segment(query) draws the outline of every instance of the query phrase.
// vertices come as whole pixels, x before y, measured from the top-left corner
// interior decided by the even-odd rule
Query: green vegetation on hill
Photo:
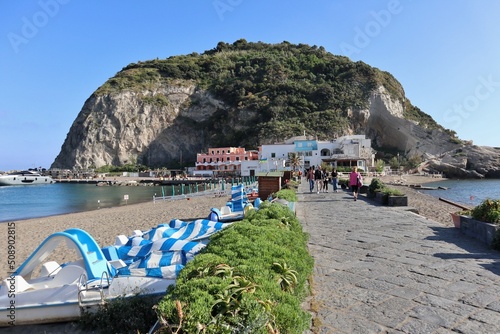
[[[240,145],[252,150],[261,144],[283,139],[301,134],[305,131],[321,140],[343,135],[350,126],[348,109],[366,107],[370,93],[382,84],[395,99],[404,100],[404,91],[399,82],[390,74],[372,67],[360,61],[354,62],[345,57],[331,54],[321,47],[283,42],[278,44],[250,43],[241,39],[231,44],[219,42],[215,49],[204,52],[134,63],[127,66],[97,90],[96,94],[100,95],[127,90],[139,91],[152,88],[162,82],[169,83],[174,81],[187,80],[210,92],[229,107],[221,110],[200,126],[211,131],[211,146]],[[405,117],[418,122],[425,128],[441,128],[432,118],[405,100]],[[232,117],[231,113],[248,114],[245,122],[229,129],[221,127]],[[151,103],[160,104],[164,102],[155,98]]]

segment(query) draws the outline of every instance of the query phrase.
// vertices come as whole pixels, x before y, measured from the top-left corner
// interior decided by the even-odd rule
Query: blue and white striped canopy
[[[199,240],[208,238],[212,234],[223,228],[225,224],[205,219],[199,219],[191,222],[187,222],[176,219],[172,219],[168,225],[162,224],[155,228],[147,232],[147,239],[154,241],[159,239],[168,237],[187,240]]]
[[[176,252],[169,252],[155,251],[150,253],[145,257],[132,263],[126,267],[118,269],[118,275],[145,276],[162,278],[175,279],[186,262],[185,257],[182,251]]]
[[[241,185],[232,186],[231,193],[232,212],[236,212],[243,211],[245,203],[249,202],[246,193],[245,193],[243,184],[239,184]]]
[[[229,225],[204,219],[200,219],[188,222],[175,219],[168,224],[161,224],[151,230],[144,232],[142,236],[138,236],[130,237],[125,245],[119,245],[115,246],[118,258],[125,262],[127,266],[118,270],[118,275],[146,276],[168,278],[175,278],[179,272],[188,261],[192,260],[197,253],[207,245],[209,236]]]

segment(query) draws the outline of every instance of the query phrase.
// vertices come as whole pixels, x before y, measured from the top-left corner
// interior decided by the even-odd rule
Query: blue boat
[[[49,235],[32,254],[18,269],[3,281],[0,287],[0,326],[23,325],[77,320],[83,311],[93,308],[115,298],[139,295],[164,295],[168,286],[175,284],[178,273],[198,252],[206,246],[211,235],[230,225],[204,219],[191,221],[174,220],[146,231],[137,230],[129,237],[122,235],[116,237],[115,244],[101,249],[93,237],[83,230],[74,228]],[[75,253],[75,259],[62,264],[52,261],[50,255],[61,247],[67,247],[63,250],[68,253]]]
[[[212,221],[223,222],[229,222],[241,220],[247,215],[249,211],[254,209],[254,205],[249,200],[244,188],[243,184],[231,186],[231,200],[227,202],[225,206],[220,208],[211,208],[209,213],[208,219]]]

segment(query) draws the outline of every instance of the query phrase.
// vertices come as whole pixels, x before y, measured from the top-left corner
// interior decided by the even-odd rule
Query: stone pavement
[[[313,313],[313,333],[475,333],[500,333],[500,252],[491,250],[473,239],[462,235],[457,229],[445,226],[404,209],[381,206],[362,196],[355,202],[349,192],[310,194],[308,185],[305,181],[299,186],[297,214],[306,232],[310,234],[309,249],[315,261],[311,307]]]

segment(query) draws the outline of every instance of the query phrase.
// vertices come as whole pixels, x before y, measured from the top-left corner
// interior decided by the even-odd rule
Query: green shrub
[[[136,296],[127,298],[118,298],[110,301],[103,305],[95,312],[84,312],[80,319],[78,324],[80,328],[87,330],[96,330],[105,333],[129,333],[134,334],[143,333],[147,333],[157,320],[157,317],[153,307],[158,301],[158,297],[153,297]]]
[[[481,204],[477,206],[472,209],[471,214],[474,219],[482,221],[496,224],[500,224],[500,200],[485,199]]]
[[[290,202],[297,202],[298,200],[297,196],[295,191],[291,189],[282,189],[277,192],[273,194],[273,198],[278,198],[286,200]]]
[[[349,180],[344,178],[339,178],[338,181],[339,188],[340,187],[344,189],[349,189],[350,185],[349,187]]]
[[[457,211],[456,214],[466,216],[472,216],[472,209],[462,209],[464,210]]]
[[[283,189],[289,189],[295,192],[297,191],[300,184],[300,182],[292,180],[289,180],[283,187]]]
[[[291,210],[281,204],[264,201],[259,209],[251,212],[244,220],[235,223],[214,235],[205,249],[190,262],[186,266],[180,273],[175,286],[168,289],[166,297],[159,304],[157,310],[161,318],[165,320],[171,331],[177,330],[181,333],[268,333],[276,330],[282,333],[300,333],[309,328],[310,315],[302,310],[301,303],[308,294],[307,280],[312,273],[314,262],[307,250],[308,235],[303,232],[300,223]]]
[[[397,189],[386,187],[385,187],[380,191],[386,196],[404,196],[404,193]]]
[[[373,178],[371,181],[370,186],[369,184],[368,188],[371,193],[377,192],[375,191],[379,191],[386,186],[384,184],[380,179],[376,178]]]

